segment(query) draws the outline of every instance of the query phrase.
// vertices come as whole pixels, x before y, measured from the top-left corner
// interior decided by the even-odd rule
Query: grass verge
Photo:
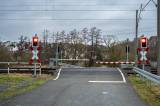
[[[135,75],[131,75],[128,77],[130,81],[134,88],[140,96],[141,98],[147,102],[149,106],[160,106],[160,85],[151,84],[149,81],[145,80],[141,80],[140,77],[139,77]]]
[[[3,85],[7,86],[6,87],[6,90],[0,92],[0,98],[1,100],[9,98],[23,93],[28,92],[39,86],[43,84],[47,81],[52,78],[51,76],[47,75],[42,75],[41,77],[33,78],[32,75],[22,74],[11,74],[9,75],[5,74],[1,74],[0,77],[0,85],[4,86]]]

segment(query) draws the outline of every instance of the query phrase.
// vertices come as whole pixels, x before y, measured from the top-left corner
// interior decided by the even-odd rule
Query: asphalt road
[[[12,98],[5,102],[1,103],[1,106],[146,106],[146,104],[142,101],[128,82],[125,82],[125,80],[123,76],[119,70],[115,68],[80,68],[74,69],[69,68],[71,69],[62,69],[57,78],[57,80],[52,80],[48,82],[40,87],[36,89],[31,92]]]

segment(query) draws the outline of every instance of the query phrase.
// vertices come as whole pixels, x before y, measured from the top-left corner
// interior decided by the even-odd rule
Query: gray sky
[[[139,8],[141,3],[145,4],[150,0],[0,0],[0,40],[7,40],[16,41],[20,35],[24,35],[31,38],[35,33],[42,37],[42,33],[44,29],[48,29],[51,33],[57,31],[65,30],[67,32],[73,29],[81,30],[82,28],[86,27],[88,28],[96,26],[98,28],[102,29],[102,33],[105,35],[116,35],[120,41],[127,38],[133,39],[135,35],[135,10]],[[156,8],[153,3],[150,3],[146,10],[152,10],[150,11],[144,11],[142,14],[142,19],[140,22],[139,35],[144,34],[149,37],[150,36],[156,35]],[[36,10],[100,10],[98,11],[34,11]],[[55,19],[90,19],[88,20],[53,20]],[[89,20],[91,19],[108,19],[106,20]],[[110,10],[108,11],[99,11],[101,10]],[[26,9],[27,11],[21,11]],[[120,9],[122,11],[116,11]],[[28,11],[29,10],[35,10],[33,11]]]

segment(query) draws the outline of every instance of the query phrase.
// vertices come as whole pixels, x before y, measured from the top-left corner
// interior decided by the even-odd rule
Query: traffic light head
[[[33,38],[33,46],[38,46],[38,37],[36,36],[34,37]]]
[[[141,48],[147,48],[147,38],[146,37],[142,37],[140,41],[141,43]]]

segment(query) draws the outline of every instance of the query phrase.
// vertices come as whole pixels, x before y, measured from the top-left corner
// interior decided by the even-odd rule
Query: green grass
[[[131,75],[130,74],[129,79],[134,88],[140,96],[141,98],[147,102],[149,106],[160,106],[160,85],[156,85],[149,83],[149,81],[139,79],[141,78],[135,75]]]
[[[5,99],[18,95],[23,93],[28,92],[43,84],[50,79],[51,79],[51,76],[45,75],[44,75],[40,77],[34,78],[30,75],[18,74],[9,74],[11,75],[4,74],[0,74],[0,85],[4,85],[8,86],[8,90],[7,88],[6,91],[0,92],[0,99]],[[23,86],[18,87],[16,86],[22,83],[25,82],[27,83]]]

